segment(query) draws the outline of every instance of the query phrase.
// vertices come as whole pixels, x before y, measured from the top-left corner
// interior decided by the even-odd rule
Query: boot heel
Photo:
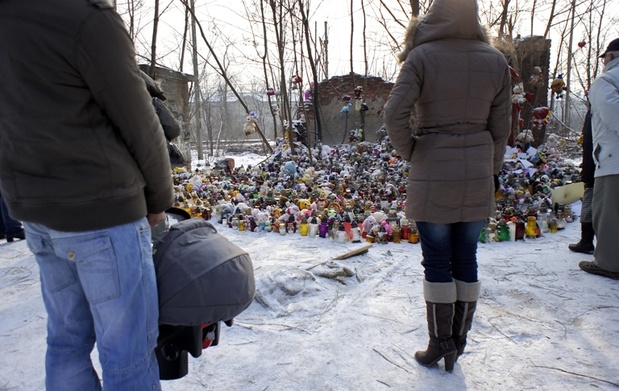
[[[454,352],[454,353],[446,355],[444,358],[445,366],[445,370],[448,372],[452,372],[454,368],[454,366],[456,359],[457,352]]]

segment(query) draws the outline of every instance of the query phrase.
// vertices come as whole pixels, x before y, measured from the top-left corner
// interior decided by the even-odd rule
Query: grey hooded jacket
[[[593,149],[593,157],[596,165],[595,170],[595,178],[600,177],[619,174],[619,57],[608,63],[605,67],[602,74],[593,82],[590,89],[589,98],[591,103],[592,123]]]

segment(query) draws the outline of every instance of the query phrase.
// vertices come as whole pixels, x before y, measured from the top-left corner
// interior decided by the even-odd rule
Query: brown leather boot
[[[426,351],[417,351],[414,358],[422,365],[427,366],[431,366],[437,363],[444,358],[445,360],[445,370],[449,372],[453,371],[457,350],[455,344],[452,338],[452,323],[454,315],[454,304],[456,296],[456,292],[455,283],[433,283],[424,280],[424,295],[426,302],[427,321],[429,333],[429,342]]]
[[[576,252],[588,254],[593,254],[594,250],[595,250],[593,242],[594,236],[594,232],[593,228],[592,223],[581,223],[581,240],[577,243],[568,245],[569,250]]]
[[[463,354],[467,341],[467,335],[471,327],[476,306],[480,293],[481,282],[466,283],[455,279],[457,294],[457,300],[455,304],[455,309],[454,320],[452,330],[452,336],[457,350],[456,361]]]

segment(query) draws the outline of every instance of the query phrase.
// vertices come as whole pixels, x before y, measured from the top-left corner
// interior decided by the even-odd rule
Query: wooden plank
[[[358,255],[368,252],[368,251],[372,246],[372,244],[369,244],[354,250],[345,253],[334,258],[332,259],[337,260],[341,260],[349,258]]]

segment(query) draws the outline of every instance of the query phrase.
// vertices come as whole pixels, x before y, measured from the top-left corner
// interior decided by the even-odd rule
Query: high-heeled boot
[[[452,338],[452,324],[454,313],[454,304],[456,300],[456,288],[454,282],[446,283],[435,283],[424,280],[424,296],[426,303],[427,321],[429,333],[429,342],[426,351],[416,351],[415,358],[421,365],[428,366],[434,365],[444,358],[445,362],[445,370],[449,372],[453,371],[457,349]]]
[[[481,286],[480,282],[467,283],[459,280],[455,280],[457,295],[457,300],[455,304],[455,311],[452,332],[453,339],[457,350],[456,361],[463,354],[467,341],[467,335],[471,327]]]

